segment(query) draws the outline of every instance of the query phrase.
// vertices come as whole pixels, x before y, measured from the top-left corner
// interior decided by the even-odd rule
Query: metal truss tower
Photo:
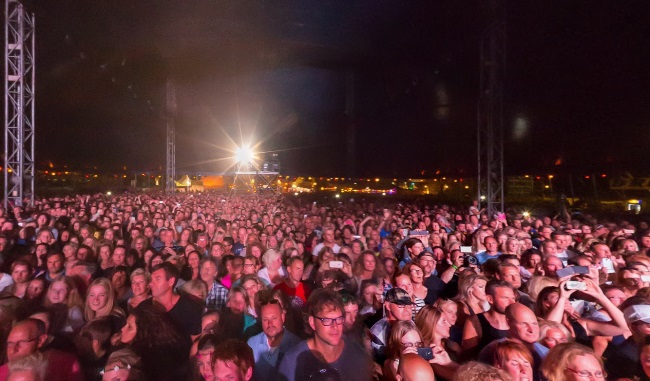
[[[175,193],[176,187],[175,182],[176,174],[175,153],[176,137],[175,130],[176,108],[177,106],[176,101],[175,84],[173,79],[168,78],[166,84],[166,167],[165,191],[167,195],[171,195]]]
[[[35,56],[35,15],[25,10],[22,3],[16,0],[6,0],[5,15],[5,102],[4,125],[5,129],[4,176],[4,205],[5,209],[10,205],[23,206],[23,202],[34,203],[34,177],[35,173],[34,156]]]
[[[274,153],[267,156],[261,165],[254,163],[238,163],[230,188],[229,195],[239,192],[250,193],[256,193],[271,192],[281,197],[282,193],[281,189],[278,184],[280,177],[280,163],[278,153]]]
[[[505,0],[489,0],[485,5],[486,24],[481,36],[480,57],[480,90],[478,106],[477,140],[478,162],[478,195],[479,203],[484,206],[489,217],[493,217],[495,213],[500,213],[504,211],[504,172],[503,149],[503,95],[506,60]]]

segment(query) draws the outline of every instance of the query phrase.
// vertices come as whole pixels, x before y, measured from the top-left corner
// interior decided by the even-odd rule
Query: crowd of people
[[[457,208],[420,202],[398,203],[386,197],[379,202],[307,202],[270,195],[223,195],[216,192],[174,195],[84,195],[37,200],[33,205],[0,211],[0,381],[9,380],[203,380],[208,381],[239,380],[500,380],[509,381],[650,380],[650,227],[644,222],[598,220],[589,215],[564,213],[554,216],[509,213],[490,216],[475,203]]]

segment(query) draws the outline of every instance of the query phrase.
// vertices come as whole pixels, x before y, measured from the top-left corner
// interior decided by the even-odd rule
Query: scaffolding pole
[[[35,37],[35,19],[34,14],[26,11],[22,3],[15,0],[6,0],[5,15],[5,107],[4,124],[5,128],[4,177],[4,207],[13,206],[23,206],[24,202],[34,205],[34,143]]]
[[[175,153],[176,136],[175,131],[176,107],[176,99],[175,84],[173,79],[168,78],[166,84],[166,171],[165,190],[167,195],[173,195],[176,189],[175,180],[176,176]]]
[[[480,90],[478,106],[477,140],[478,162],[478,199],[481,206],[485,206],[486,211],[489,218],[504,211],[504,172],[503,149],[503,96],[506,56],[505,0],[491,0],[485,3],[486,8],[483,14],[487,15],[487,23],[481,37],[480,56]]]

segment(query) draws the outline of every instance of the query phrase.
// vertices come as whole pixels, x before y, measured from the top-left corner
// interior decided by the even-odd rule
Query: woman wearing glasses
[[[592,349],[577,343],[563,343],[555,346],[549,353],[543,363],[541,369],[543,376],[549,381],[572,381],[595,380],[606,380],[607,374],[603,367],[603,362],[601,358],[596,356]]]
[[[412,320],[398,322],[392,327],[388,344],[387,360],[383,364],[385,381],[391,381],[396,380],[396,376],[400,358],[404,354],[408,353],[417,354],[417,349],[424,346],[419,330]]]
[[[425,305],[425,300],[428,293],[428,289],[423,285],[424,279],[424,272],[423,268],[419,265],[414,263],[409,263],[402,268],[402,273],[409,276],[411,281],[413,291],[412,294],[414,303],[413,314],[413,318]]]

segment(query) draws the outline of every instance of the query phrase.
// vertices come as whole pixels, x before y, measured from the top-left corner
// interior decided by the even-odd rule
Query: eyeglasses
[[[582,378],[588,378],[603,379],[607,377],[607,373],[604,371],[597,371],[593,373],[589,371],[585,370],[578,371],[570,368],[565,368],[568,370],[572,372]]]
[[[422,341],[417,341],[419,342],[402,342],[400,343],[402,347],[407,348],[412,348],[410,347],[417,348],[422,348],[424,345]]]
[[[410,272],[416,274],[423,274],[423,271],[419,269],[411,269]]]
[[[7,341],[7,346],[8,348],[12,348],[16,346],[21,347],[22,347],[35,340],[38,339],[38,336],[28,340],[20,340],[15,342]]]
[[[99,374],[103,376],[106,372],[114,371],[118,371],[122,369],[126,369],[130,371],[131,367],[130,365],[123,366],[115,365],[114,367],[110,368],[105,368],[101,370],[100,370]]]
[[[325,318],[314,316],[313,317],[321,321],[322,325],[325,326],[331,326],[335,321],[337,325],[342,325],[345,320],[345,316],[341,316],[336,318]]]

